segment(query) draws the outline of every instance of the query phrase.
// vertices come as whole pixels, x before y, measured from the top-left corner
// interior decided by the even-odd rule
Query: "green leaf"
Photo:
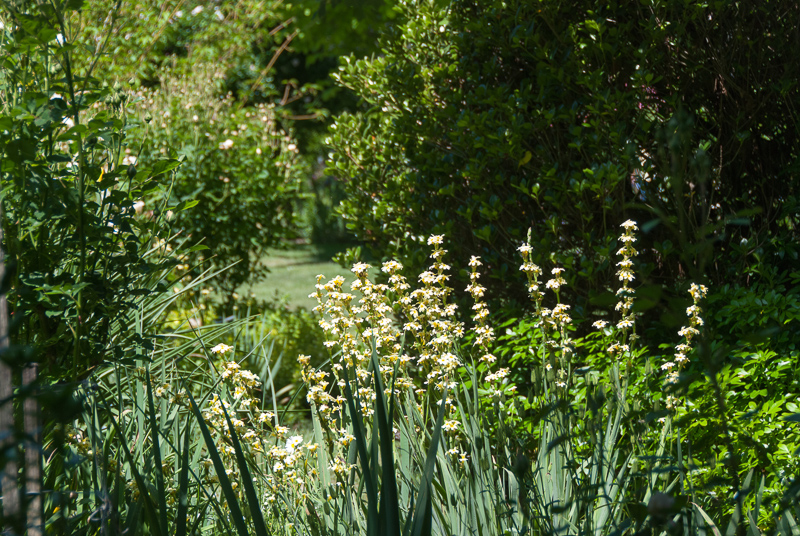
[[[145,513],[149,521],[150,530],[157,536],[167,536],[166,533],[161,531],[160,518],[151,498],[147,487],[143,478],[137,469],[135,462],[124,435],[120,431],[119,426],[110,409],[103,398],[103,403],[109,416],[110,423],[116,432],[132,475],[136,483],[140,498],[144,505]],[[98,394],[102,398],[103,394]]]
[[[188,481],[189,469],[190,431],[190,422],[188,419],[184,428],[184,444],[183,451],[181,455],[181,464],[179,477],[178,494],[178,507],[176,515],[176,523],[175,536],[186,536],[187,530],[188,495],[189,487]]]
[[[239,536],[249,536],[242,512],[235,493],[228,478],[225,466],[222,461],[213,439],[202,415],[190,391],[187,388],[186,392],[189,398],[193,412],[197,420],[216,473],[222,491],[230,510],[230,518]]]
[[[432,500],[431,487],[444,418],[446,411],[447,389],[444,389],[436,422],[432,435],[431,442],[427,452],[423,475],[417,500],[415,504],[410,536],[430,536],[432,529]]]
[[[400,507],[398,495],[393,452],[394,436],[392,422],[394,411],[394,381],[392,387],[392,401],[390,409],[387,413],[384,387],[380,372],[380,363],[377,351],[373,347],[372,354],[373,374],[376,396],[376,422],[378,426],[378,440],[380,449],[382,470],[381,475],[380,534],[390,536],[400,536],[401,531],[400,520]]]
[[[228,425],[234,450],[235,450],[237,463],[241,474],[242,484],[245,490],[245,495],[247,499],[250,513],[253,518],[253,522],[255,530],[257,536],[269,536],[269,533],[264,522],[259,499],[253,484],[253,480],[234,426],[223,404],[221,406]]]
[[[160,431],[157,424],[153,398],[153,388],[150,376],[149,365],[145,369],[146,376],[148,413],[148,420],[150,427],[151,441],[153,442],[152,449],[154,455],[155,465],[155,476],[158,496],[157,497],[159,503],[161,531],[164,535],[168,533],[168,528],[166,494],[160,447]]]
[[[357,452],[361,465],[363,477],[363,482],[366,488],[367,498],[367,536],[379,536],[379,517],[377,501],[377,473],[370,466],[370,457],[368,453],[363,420],[360,411],[360,407],[349,385],[349,381],[345,381],[345,396],[351,416]],[[349,370],[345,364],[344,372],[349,379]]]
[[[196,200],[182,201],[176,206],[171,209],[176,212],[177,212],[189,209],[199,204],[200,201],[195,199]]]

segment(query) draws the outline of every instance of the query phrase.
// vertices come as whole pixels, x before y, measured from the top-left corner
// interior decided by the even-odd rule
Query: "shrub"
[[[68,63],[74,44],[54,27],[65,31],[62,18],[74,15],[68,7],[65,12],[35,5],[28,11],[11,10],[1,38],[7,61],[2,76],[2,116],[0,120],[0,148],[4,161],[2,172],[4,250],[13,269],[8,280],[10,309],[13,320],[12,341],[36,348],[36,359],[53,379],[80,379],[106,359],[119,359],[135,334],[126,327],[134,321],[133,313],[153,296],[166,289],[168,275],[177,262],[164,247],[170,233],[164,217],[168,211],[178,212],[187,206],[156,203],[152,219],[138,215],[141,200],[167,187],[179,162],[166,156],[138,169],[124,162],[124,152],[130,142],[126,135],[132,127],[128,112],[132,96],[124,90],[101,85],[90,68]]]
[[[268,273],[261,261],[267,248],[280,247],[300,235],[300,224],[296,212],[303,196],[305,165],[298,158],[297,142],[286,101],[305,98],[307,92],[277,78],[272,65],[293,36],[278,17],[275,6],[265,7],[262,2],[222,2],[192,6],[177,1],[121,3],[106,0],[85,5],[85,31],[77,36],[85,46],[93,46],[94,39],[107,40],[110,54],[99,59],[97,69],[110,79],[116,80],[138,96],[135,110],[141,122],[130,134],[146,142],[126,153],[127,161],[146,166],[167,155],[185,162],[176,172],[172,186],[164,193],[170,203],[197,204],[191,215],[176,213],[171,225],[196,242],[202,241],[209,249],[190,254],[189,265],[200,263],[215,269],[231,267],[215,279],[227,297],[244,282],[261,280]],[[146,210],[152,210],[163,198],[154,196],[146,200]],[[107,16],[117,23],[108,28],[98,22]]]
[[[794,6],[781,2],[755,6],[728,1],[705,6],[657,2],[646,9],[637,4],[540,2],[466,1],[450,2],[410,1],[399,4],[404,23],[384,33],[381,54],[369,59],[344,58],[337,79],[372,106],[368,112],[341,115],[331,130],[329,172],[344,182],[348,195],[340,210],[353,232],[382,255],[395,256],[414,269],[424,266],[423,237],[432,232],[450,235],[458,256],[481,255],[492,269],[492,295],[513,297],[513,250],[531,225],[539,264],[551,256],[566,267],[578,308],[604,293],[603,283],[611,273],[612,223],[620,214],[646,222],[655,248],[642,253],[652,268],[646,279],[660,287],[687,277],[707,277],[713,284],[743,282],[741,239],[764,250],[761,260],[785,272],[797,258],[797,122],[782,112],[800,91],[800,69],[787,66],[798,30],[793,21]]]

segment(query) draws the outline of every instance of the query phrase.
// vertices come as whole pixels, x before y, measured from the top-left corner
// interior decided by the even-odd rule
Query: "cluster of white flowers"
[[[332,363],[330,372],[314,369],[308,356],[299,356],[303,379],[308,385],[307,400],[312,404],[329,439],[327,445],[331,461],[329,469],[342,483],[349,468],[343,461],[347,448],[355,438],[351,432],[342,427],[342,418],[347,402],[344,396],[349,389],[360,405],[361,414],[369,424],[373,415],[376,396],[370,363],[375,352],[386,395],[401,398],[411,397],[414,406],[420,411],[433,410],[443,402],[451,416],[444,425],[452,453],[463,466],[468,460],[468,454],[459,448],[459,422],[451,417],[457,410],[451,398],[444,399],[443,393],[457,388],[458,371],[462,364],[457,349],[459,341],[465,334],[464,324],[456,320],[457,306],[450,302],[453,291],[448,284],[450,267],[444,261],[446,253],[442,234],[428,237],[431,263],[418,277],[418,285],[411,284],[403,274],[403,264],[393,260],[383,263],[381,270],[387,279],[387,284],[377,284],[370,279],[371,265],[357,262],[352,268],[355,279],[345,291],[345,278],[338,276],[326,282],[318,275],[315,291],[309,297],[318,300],[314,311],[320,315],[320,325],[325,333]],[[469,263],[471,270],[468,291],[473,298],[474,344],[485,375],[484,379],[496,393],[506,389],[508,370],[490,371],[496,357],[490,352],[495,333],[488,322],[489,311],[482,299],[486,289],[479,284],[481,260],[473,256]],[[339,387],[337,396],[331,392],[331,387]]]
[[[471,270],[470,277],[470,283],[466,289],[476,301],[472,308],[474,312],[473,319],[475,326],[474,330],[477,336],[473,345],[481,347],[481,355],[478,361],[491,365],[496,361],[496,357],[490,352],[490,346],[494,339],[494,331],[488,324],[488,320],[489,312],[485,302],[482,301],[486,289],[477,282],[480,277],[478,269],[482,264],[480,258],[473,256],[469,262],[469,266]]]
[[[262,383],[256,374],[241,367],[239,363],[228,361],[222,368],[220,376],[223,381],[222,396],[214,394],[203,413],[204,419],[211,429],[217,450],[220,454],[233,487],[240,496],[245,492],[239,485],[235,450],[233,446],[232,431],[236,434],[243,448],[265,468],[261,481],[264,504],[271,504],[279,496],[299,504],[305,495],[306,487],[317,475],[316,463],[309,463],[309,458],[314,457],[319,445],[315,443],[306,443],[300,435],[289,436],[289,427],[279,425],[274,412],[259,410],[260,404],[251,392]],[[210,482],[217,482],[217,475],[211,473],[212,462],[209,458],[200,462],[206,469],[205,478]],[[232,347],[221,344],[212,349],[213,353],[224,354],[231,351]]]
[[[677,345],[673,360],[664,362],[661,366],[661,369],[667,372],[666,377],[667,384],[675,384],[678,382],[680,371],[686,367],[688,363],[688,354],[692,349],[692,339],[700,334],[699,327],[703,326],[703,321],[700,315],[703,312],[699,305],[700,301],[707,295],[707,287],[692,282],[689,292],[693,300],[693,304],[687,308],[686,313],[689,318],[689,325],[682,327],[678,333],[684,340]],[[666,401],[667,409],[673,410],[679,406],[680,400],[673,395],[668,395]]]
[[[266,453],[267,462],[266,466],[270,469],[265,476],[267,486],[266,503],[271,504],[275,502],[279,494],[288,492],[300,498],[304,496],[308,478],[317,476],[316,468],[309,470],[308,458],[313,457],[320,446],[315,443],[304,443],[303,436],[292,436],[287,438],[283,446],[276,445],[270,448]]]
[[[380,270],[389,276],[388,285],[373,283],[369,277],[370,265],[363,263],[356,263],[351,270],[357,279],[350,285],[350,291],[359,293],[360,297],[344,291],[345,278],[338,276],[323,284],[323,277],[319,275],[315,292],[309,296],[319,301],[315,311],[322,315],[320,325],[326,333],[326,345],[336,357],[333,364],[334,380],[343,392],[347,383],[360,400],[362,413],[369,419],[373,411],[372,379],[367,367],[374,349],[379,359],[380,369],[385,386],[394,385],[396,395],[401,396],[414,385],[407,368],[412,363],[423,375],[423,383],[435,392],[442,392],[446,387],[454,385],[456,371],[461,364],[454,350],[454,342],[464,335],[464,326],[455,320],[456,306],[447,302],[452,290],[447,286],[449,266],[442,261],[447,251],[442,249],[443,235],[433,235],[427,241],[432,247],[432,266],[419,275],[420,288],[413,289],[401,272],[403,267],[398,261],[387,261]],[[339,414],[345,401],[343,397],[334,397],[328,393],[329,373],[309,369],[307,357],[300,360],[304,365],[303,379],[309,384],[308,401],[314,403],[322,420],[330,420]],[[393,320],[394,305],[398,307],[406,321],[400,330]],[[355,379],[346,379],[345,369],[353,370]],[[401,344],[405,333],[406,345]]]
[[[567,284],[566,280],[562,275],[565,270],[560,267],[554,267],[551,271],[552,278],[546,282],[545,288],[555,294],[557,303],[552,310],[542,306],[544,295],[540,288],[539,276],[542,275],[542,270],[530,260],[530,255],[533,250],[528,242],[518,248],[523,260],[520,270],[525,273],[528,280],[528,291],[535,307],[534,315],[537,320],[536,326],[543,332],[545,345],[557,351],[554,358],[557,368],[555,379],[555,385],[559,388],[567,388],[569,381],[569,368],[573,346],[568,327],[573,321],[569,313],[570,306],[560,301],[560,289]],[[554,367],[549,362],[545,364],[546,370],[550,370]]]
[[[629,339],[629,332],[635,328],[635,315],[632,310],[635,292],[631,285],[635,278],[633,271],[633,258],[639,254],[633,245],[637,240],[633,232],[639,230],[635,222],[628,220],[621,225],[624,229],[623,234],[619,237],[624,246],[616,253],[624,258],[617,263],[618,268],[617,275],[623,285],[617,290],[618,302],[615,308],[622,316],[615,326],[619,330],[621,343],[613,343],[607,350],[611,355],[621,355],[630,353],[630,347],[626,343]]]

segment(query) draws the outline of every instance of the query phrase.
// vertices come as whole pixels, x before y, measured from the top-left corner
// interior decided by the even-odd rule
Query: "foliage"
[[[194,282],[184,286],[174,285],[181,292],[157,329],[165,333],[213,325],[245,322],[244,327],[238,330],[225,330],[220,338],[206,339],[209,345],[224,344],[237,348],[239,353],[257,358],[246,358],[245,366],[258,370],[274,386],[283,406],[297,395],[301,385],[301,367],[295,357],[299,355],[309,355],[314,366],[320,366],[328,359],[328,352],[324,345],[325,338],[315,315],[303,308],[292,309],[282,300],[262,301],[251,295],[246,297],[234,292],[223,304],[221,299],[213,294],[213,288]],[[274,356],[273,363],[269,364],[270,359],[261,359],[260,350],[265,345],[269,347],[269,355]],[[271,375],[263,367],[268,365],[275,370]],[[216,366],[224,366],[224,362],[215,361]]]
[[[302,384],[301,374],[302,368],[295,358],[300,355],[306,355],[310,357],[310,363],[315,367],[321,367],[327,360],[329,355],[324,345],[325,339],[323,331],[319,327],[318,318],[310,312],[302,308],[292,310],[282,303],[271,302],[265,305],[264,310],[257,322],[268,334],[274,345],[273,353],[281,357],[282,363],[278,373],[273,380],[274,384],[280,388],[290,386],[293,393],[300,391]]]
[[[754,63],[739,53],[749,30],[731,16],[746,7],[725,2],[672,12],[672,4],[582,7],[545,1],[535,5],[488,1],[484,4],[420,2],[402,5],[383,56],[351,63],[341,77],[376,108],[342,118],[334,132],[334,169],[348,180],[343,212],[383,252],[397,251],[409,262],[386,261],[377,280],[366,263],[355,263],[349,289],[343,277],[316,281],[320,331],[310,314],[244,300],[230,290],[250,270],[260,242],[291,237],[295,231],[297,147],[285,119],[292,89],[282,97],[264,54],[291,39],[269,24],[277,11],[247,2],[181,10],[180,4],[92,4],[26,4],[27,11],[3,4],[0,137],[4,246],[15,266],[7,287],[14,316],[13,341],[30,345],[53,390],[25,384],[3,405],[14,409],[40,389],[60,411],[43,428],[44,512],[50,533],[403,534],[718,534],[797,536],[798,455],[797,312],[796,236],[794,121],[764,111],[761,124],[752,123],[749,95],[736,84]],[[753,9],[772,49],[752,53],[760,63],[748,81],[761,97],[791,100],[796,93],[794,69],[770,70],[788,51],[780,39],[792,32],[781,2]],[[520,253],[532,316],[505,322],[498,338],[489,313],[489,296],[522,294],[509,269]],[[313,431],[301,433],[284,398],[299,394],[298,373],[307,388]],[[217,267],[199,270],[192,242],[213,244]],[[641,235],[630,219],[612,233],[626,211],[654,218]],[[692,53],[698,38],[707,40],[721,66]],[[686,277],[707,275],[706,283],[729,278],[729,286],[689,284]],[[199,219],[184,218],[197,196],[205,212]],[[787,186],[777,194],[765,180],[782,174]],[[93,9],[112,9],[102,33]],[[431,227],[451,231],[452,253]],[[238,257],[241,271],[225,274],[222,264]],[[666,302],[667,310],[657,330],[650,321]],[[103,84],[95,69],[126,81]],[[734,229],[734,215],[751,217],[749,226]],[[137,97],[142,121],[128,115]],[[36,446],[36,430],[29,428],[26,446]],[[745,189],[726,188],[732,179],[743,179]],[[727,99],[744,111],[731,117]],[[114,33],[120,19],[131,33]],[[468,296],[471,314],[458,314]],[[67,404],[74,391],[84,405]]]
[[[149,215],[139,214],[143,198],[169,188],[178,160],[164,157],[138,169],[124,161],[125,150],[130,148],[129,131],[134,127],[127,114],[132,95],[117,87],[111,88],[95,77],[92,66],[80,66],[72,61],[75,47],[67,30],[81,4],[29,3],[3,5],[0,33],[3,67],[0,77],[0,133],[3,247],[10,270],[3,282],[13,320],[8,334],[11,344],[28,352],[4,353],[3,381],[18,388],[1,403],[11,422],[4,422],[2,464],[4,472],[25,453],[25,469],[3,481],[5,498],[15,492],[5,485],[23,484],[26,494],[21,511],[5,510],[3,524],[10,531],[21,530],[17,521],[28,522],[31,534],[42,529],[42,514],[65,488],[42,487],[42,454],[57,463],[63,435],[57,426],[80,411],[77,386],[108,363],[128,363],[153,347],[153,327],[175,299],[172,271],[177,261],[167,243],[172,237],[166,221],[168,212],[180,213],[188,204],[155,203]],[[57,472],[49,472],[44,479],[57,478]],[[181,243],[183,253],[195,251]]]
[[[442,231],[452,238],[457,255],[482,254],[497,281],[490,285],[495,295],[512,296],[513,250],[531,225],[539,263],[550,257],[567,268],[579,308],[602,296],[609,271],[613,222],[626,216],[647,222],[654,249],[644,252],[651,267],[646,280],[660,288],[687,277],[708,277],[709,283],[744,282],[742,240],[763,251],[759,259],[784,273],[797,258],[797,118],[782,111],[798,98],[800,71],[790,60],[798,30],[793,21],[797,6],[788,2],[753,5],[730,1],[708,4],[675,2],[586,4],[557,2],[464,1],[453,2],[415,1],[400,3],[402,25],[384,32],[381,54],[370,59],[343,58],[338,80],[371,105],[370,111],[341,115],[332,129],[329,172],[344,182],[348,195],[340,211],[357,237],[371,244],[379,255],[397,256],[406,266],[422,267],[421,238]]]
[[[256,282],[268,272],[260,261],[268,248],[284,245],[284,241],[298,235],[296,210],[301,188],[299,176],[302,168],[296,160],[296,147],[288,133],[275,126],[275,115],[269,106],[263,105],[239,110],[231,98],[217,98],[211,90],[211,75],[198,68],[189,79],[174,80],[172,85],[165,81],[157,92],[142,93],[143,98],[150,98],[139,107],[140,114],[163,118],[141,134],[153,145],[133,158],[145,164],[176,147],[185,164],[178,171],[174,185],[163,200],[154,196],[149,202],[197,203],[195,210],[184,217],[176,216],[174,225],[194,240],[200,241],[209,248],[191,257],[188,262],[220,268],[235,263],[233,267],[220,275],[216,283],[228,294],[245,282]]]
[[[167,287],[167,276],[176,263],[163,247],[170,232],[164,221],[167,211],[179,212],[187,205],[155,204],[150,218],[136,213],[142,198],[156,191],[168,189],[177,160],[164,158],[137,169],[122,163],[130,126],[126,112],[131,95],[121,90],[105,87],[88,72],[77,78],[70,62],[71,45],[56,29],[68,14],[43,5],[29,12],[11,11],[3,35],[4,60],[1,128],[4,247],[13,271],[10,281],[9,303],[13,320],[12,341],[34,347],[47,373],[57,379],[79,379],[107,358],[121,359],[126,346],[144,343],[126,327],[133,322],[132,313]]]
[[[419,288],[411,289],[395,260],[384,264],[390,285],[373,283],[363,262],[352,267],[357,279],[349,286],[362,297],[345,292],[341,276],[316,287],[333,362],[330,373],[311,366],[308,357],[301,356],[314,423],[313,439],[290,434],[274,404],[269,412],[269,370],[259,378],[227,355],[233,349],[223,343],[209,350],[230,360],[215,367],[201,341],[188,338],[184,348],[166,348],[153,354],[151,368],[107,377],[98,383],[97,400],[111,399],[100,393],[130,381],[152,386],[119,389],[136,397],[119,396],[119,409],[103,414],[121,417],[114,430],[138,426],[137,436],[164,437],[131,451],[112,441],[106,447],[110,459],[123,460],[115,479],[130,491],[111,496],[123,528],[135,531],[142,523],[158,534],[176,527],[245,533],[376,534],[526,534],[584,534],[673,531],[681,525],[695,535],[722,524],[706,511],[708,499],[689,485],[692,468],[685,463],[671,423],[688,409],[689,401],[674,400],[668,413],[653,412],[640,422],[631,403],[650,404],[646,391],[631,389],[641,371],[638,355],[624,345],[634,343],[636,313],[625,305],[636,296],[625,277],[618,322],[595,326],[611,339],[585,356],[590,370],[580,370],[574,358],[583,348],[564,328],[572,323],[560,298],[565,283],[558,269],[544,286],[559,302],[549,310],[536,284],[541,270],[530,262],[531,247],[523,244],[523,269],[530,277],[529,291],[537,306],[538,354],[541,358],[537,395],[529,398],[536,448],[530,451],[504,424],[504,402],[516,396],[505,371],[492,368],[492,331],[487,322],[477,257],[472,259],[470,292],[475,298],[475,350],[458,356],[454,353],[464,328],[452,319],[442,237],[432,236],[432,267],[423,273]],[[741,483],[728,534],[755,523],[767,502],[764,481],[751,493],[752,474]],[[74,432],[71,448],[86,457],[92,423]],[[783,506],[773,518],[779,534],[792,534],[792,514]],[[407,309],[408,320],[401,327],[385,321],[392,305]],[[679,379],[665,372],[660,379],[669,394]],[[613,349],[610,370],[593,368],[605,360],[606,345]],[[689,316],[689,327],[700,326],[700,309],[696,305]],[[165,471],[138,471],[160,461],[171,468]],[[494,432],[487,425],[491,410],[501,417]],[[180,356],[194,355],[191,367],[176,367]],[[634,226],[626,222],[626,243],[632,244]],[[684,331],[684,347],[699,333]],[[633,275],[632,267],[623,262],[619,273]],[[692,287],[696,303],[702,296],[702,287]],[[751,509],[743,506],[748,493],[755,499]],[[623,253],[628,260],[635,255],[630,246]],[[207,327],[219,336],[226,327]],[[265,382],[260,401],[256,395],[260,382]]]
[[[189,237],[208,246],[208,251],[191,255],[191,265],[202,262],[216,269],[237,264],[218,278],[218,284],[229,294],[244,282],[263,278],[268,270],[259,262],[267,248],[282,246],[299,235],[298,208],[302,198],[304,166],[299,160],[287,103],[304,97],[308,91],[285,83],[274,72],[273,65],[294,35],[281,25],[274,6],[256,2],[223,2],[213,5],[186,5],[182,2],[122,2],[114,19],[120,23],[111,28],[96,23],[116,4],[110,0],[85,5],[79,42],[87,47],[96,39],[107,40],[110,54],[101,58],[96,67],[109,78],[118,81],[139,97],[135,112],[144,122],[131,134],[145,141],[140,149],[126,154],[129,162],[148,165],[167,154],[184,160],[166,197],[170,203],[190,202],[199,204],[191,214],[177,214],[173,224]],[[148,206],[162,202],[162,197],[147,199]]]
[[[733,467],[742,481],[751,470],[765,477],[762,504],[772,509],[799,469],[796,460],[800,439],[792,416],[798,413],[797,399],[800,394],[797,372],[798,349],[794,330],[800,305],[796,288],[786,288],[787,280],[782,278],[773,279],[756,275],[750,289],[726,285],[717,292],[709,294],[709,309],[715,317],[713,324],[718,331],[701,353],[702,366],[716,372],[715,382],[703,381],[690,395],[692,409],[682,421],[685,436],[700,469],[696,474],[695,487],[708,490],[710,496],[716,497],[717,506],[732,512],[733,505],[725,505],[725,476]],[[765,509],[758,524],[770,525],[769,510]],[[698,375],[704,374],[698,366],[693,372]]]
[[[739,488],[751,467],[769,473],[763,499],[778,494],[775,484],[793,471],[784,454],[796,449],[784,393],[796,393],[792,364],[797,339],[792,309],[782,317],[779,304],[792,303],[788,281],[797,257],[797,123],[780,110],[796,101],[800,70],[783,68],[796,38],[795,5],[779,2],[764,6],[736,2],[573,5],[553,2],[408,2],[402,5],[401,25],[384,33],[382,55],[368,59],[344,58],[338,79],[372,106],[368,111],[342,115],[331,130],[332,159],[328,171],[342,180],[349,195],[340,209],[350,228],[379,255],[396,256],[413,271],[423,265],[424,236],[431,232],[450,235],[456,256],[482,255],[491,273],[490,295],[503,298],[506,318],[520,316],[515,270],[513,250],[532,226],[533,263],[566,268],[563,294],[578,320],[610,320],[601,308],[616,301],[606,282],[612,271],[613,251],[620,247],[612,235],[613,223],[628,216],[647,221],[638,269],[636,314],[642,314],[642,353],[633,353],[627,368],[638,372],[639,382],[629,386],[639,407],[632,410],[644,421],[651,410],[664,411],[670,395],[689,404],[674,433],[684,453],[691,449],[694,484],[723,498],[706,504],[713,517],[734,513],[729,487]],[[707,283],[714,293],[706,335],[673,392],[665,392],[657,373],[674,359],[659,355],[662,345],[673,347],[687,301],[681,295],[688,278]],[[516,386],[534,395],[546,375],[535,370],[548,362],[535,349],[545,340],[533,329],[542,319],[507,321],[498,354]],[[587,330],[587,322],[565,331],[574,340],[579,371],[604,370],[614,361],[601,352],[604,335]],[[506,401],[503,416],[535,439],[529,404],[520,399]],[[768,372],[776,390],[748,389],[737,378],[752,373],[761,378]],[[726,453],[709,469],[710,450]],[[759,523],[769,527],[770,509],[762,509]],[[776,442],[759,450],[752,436]],[[742,342],[760,338],[761,347],[745,349]]]

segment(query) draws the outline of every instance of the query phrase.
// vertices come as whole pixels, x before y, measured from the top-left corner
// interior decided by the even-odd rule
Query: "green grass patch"
[[[271,272],[265,280],[254,285],[241,287],[240,292],[253,292],[257,299],[270,300],[276,299],[283,300],[293,309],[301,307],[311,309],[318,304],[307,296],[314,291],[317,275],[322,274],[328,280],[338,275],[342,275],[349,281],[354,279],[349,271],[330,259],[337,254],[343,252],[353,244],[343,243],[330,243],[328,244],[300,244],[284,250],[279,249],[271,250],[263,260]],[[369,275],[374,278],[377,269]]]

